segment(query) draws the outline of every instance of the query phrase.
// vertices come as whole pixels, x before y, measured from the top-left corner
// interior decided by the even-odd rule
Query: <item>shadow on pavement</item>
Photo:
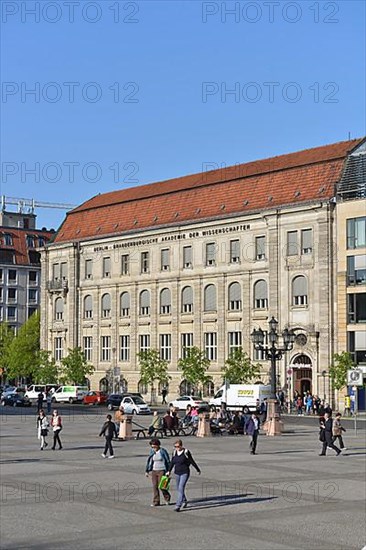
[[[183,511],[194,511],[202,509],[214,508],[218,507],[234,505],[245,503],[247,504],[254,503],[276,499],[278,497],[248,498],[249,494],[243,494],[241,495],[236,494],[232,495],[222,495],[198,499],[193,499],[189,501],[189,507]]]

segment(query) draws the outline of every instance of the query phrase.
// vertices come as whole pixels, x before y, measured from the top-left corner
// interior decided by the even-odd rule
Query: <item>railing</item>
[[[52,280],[47,283],[47,290],[50,291],[59,291],[68,292],[68,280],[66,279],[62,279],[60,280]]]

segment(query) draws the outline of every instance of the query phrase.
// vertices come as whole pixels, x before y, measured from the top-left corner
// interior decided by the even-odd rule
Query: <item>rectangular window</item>
[[[240,263],[240,240],[231,240],[230,243],[230,263]]]
[[[139,337],[139,349],[140,353],[141,353],[150,349],[150,334],[141,334]]]
[[[17,271],[12,269],[9,269],[8,274],[8,282],[11,283],[16,283],[17,279]]]
[[[128,335],[121,335],[120,338],[120,361],[125,362],[129,362],[130,360],[130,336]]]
[[[347,285],[351,286],[356,285],[362,285],[366,284],[366,255],[360,255],[356,256],[347,256]]]
[[[52,267],[52,277],[53,281],[58,281],[60,278],[60,264],[53,264]]]
[[[8,303],[15,303],[17,299],[17,292],[15,288],[8,288]]]
[[[347,320],[348,324],[359,323],[366,323],[366,293],[359,293],[355,294],[348,294],[347,296],[348,306],[347,311],[348,315],[347,316]]]
[[[161,270],[164,271],[168,271],[170,268],[170,249],[162,249],[161,252]]]
[[[62,262],[60,267],[61,279],[63,280],[67,280],[67,264],[66,262]]]
[[[301,231],[301,253],[302,255],[311,254],[313,249],[312,229],[305,229]]]
[[[41,247],[45,246],[45,240],[43,236],[38,236],[38,246]]]
[[[290,231],[288,232],[287,233],[287,256],[291,256],[299,254],[298,253],[298,252],[297,231]]]
[[[366,217],[358,217],[360,218],[347,219],[347,249],[353,249],[362,248],[366,247]]]
[[[228,335],[228,348],[229,356],[231,355],[233,351],[239,348],[241,348],[242,344],[242,333],[240,332],[229,332]]]
[[[37,303],[38,293],[37,289],[28,289],[28,302],[31,303]]]
[[[171,334],[160,334],[160,358],[163,360],[171,362]]]
[[[192,268],[193,264],[193,259],[192,246],[184,246],[183,249],[183,269],[188,269]]]
[[[12,235],[7,233],[5,233],[4,236],[4,245],[7,246],[13,246],[13,242]]]
[[[206,246],[206,266],[215,266],[216,262],[216,244],[214,243],[207,243]]]
[[[142,252],[141,255],[141,273],[149,273],[149,252]]]
[[[204,339],[205,353],[207,358],[211,361],[217,361],[217,333],[215,332],[207,332],[209,333],[204,333]]]
[[[257,349],[253,346],[254,351],[253,352],[253,360],[256,361],[262,361],[266,360],[266,356],[264,350],[258,349]],[[266,346],[267,346],[268,342],[268,333],[267,331],[263,331],[264,335],[264,341],[263,345]]]
[[[30,285],[34,285],[37,284],[38,280],[37,274],[38,275],[36,271],[29,271],[28,277],[28,281]]]
[[[111,261],[110,257],[104,257],[103,260],[103,278],[110,278],[111,276]]]
[[[101,336],[101,361],[108,362],[110,362],[111,358],[111,337],[109,336]]]
[[[26,240],[28,249],[29,248],[34,248],[35,246],[35,240],[33,236],[29,235],[27,235]]]
[[[259,236],[255,238],[255,256],[256,260],[263,260],[266,258],[265,249],[266,244],[266,240],[265,236]]]
[[[3,321],[3,306],[0,306],[0,321]]]
[[[85,262],[85,279],[92,279],[93,275],[93,260],[91,259],[86,259]]]
[[[36,312],[38,308],[34,307],[28,307],[28,319]]]
[[[128,275],[129,273],[129,254],[125,254],[121,256],[121,275]]]
[[[0,287],[0,302],[4,301],[3,300],[3,288]]]
[[[181,336],[181,358],[183,359],[187,357],[189,353],[189,349],[193,347],[193,333],[182,333]]]
[[[4,282],[3,281],[3,270],[4,269],[0,268],[0,283]]]
[[[86,361],[92,361],[92,337],[90,336],[87,336],[83,337],[83,350],[84,356]]]
[[[55,361],[61,361],[63,357],[63,341],[62,337],[56,337],[54,340],[54,355]]]
[[[12,306],[9,306],[7,309],[7,319],[10,321],[15,321],[16,319],[16,307]]]

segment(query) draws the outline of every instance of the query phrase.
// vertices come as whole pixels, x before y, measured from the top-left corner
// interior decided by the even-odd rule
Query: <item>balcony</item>
[[[62,292],[65,294],[67,293],[69,289],[68,284],[68,280],[66,279],[57,279],[47,282],[47,290],[50,292]]]

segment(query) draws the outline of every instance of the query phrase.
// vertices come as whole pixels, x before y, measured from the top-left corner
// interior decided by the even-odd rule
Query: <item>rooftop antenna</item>
[[[348,135],[348,140],[351,140],[351,133],[349,130]]]

